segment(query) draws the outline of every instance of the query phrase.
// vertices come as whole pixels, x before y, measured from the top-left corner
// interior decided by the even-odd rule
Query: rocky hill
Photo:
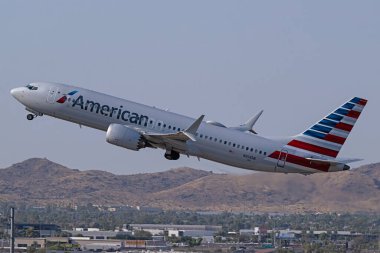
[[[103,171],[81,171],[68,168],[45,159],[33,158],[4,169],[0,169],[0,200],[42,205],[47,204],[76,204],[83,205],[89,203],[107,205],[141,205],[171,209],[242,211],[295,212],[313,211],[326,212],[336,211],[361,212],[380,212],[380,163],[368,165],[349,171],[325,174],[316,174],[308,176],[289,174],[255,173],[242,176],[219,174],[188,168],[180,168],[157,173],[151,173],[132,175],[116,175]]]

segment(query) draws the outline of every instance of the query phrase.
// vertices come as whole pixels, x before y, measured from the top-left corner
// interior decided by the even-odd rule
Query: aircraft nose
[[[16,90],[15,88],[10,91],[10,92],[13,97],[15,97],[15,96],[17,92],[17,88]]]
[[[10,92],[13,97],[17,99],[19,99],[21,97],[24,90],[23,88],[15,88],[10,91]]]

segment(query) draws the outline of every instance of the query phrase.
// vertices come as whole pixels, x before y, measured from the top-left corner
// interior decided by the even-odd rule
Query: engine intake
[[[117,124],[112,124],[107,128],[106,141],[109,143],[132,150],[136,151],[142,148],[146,147],[146,143],[142,135],[136,131],[123,125]]]

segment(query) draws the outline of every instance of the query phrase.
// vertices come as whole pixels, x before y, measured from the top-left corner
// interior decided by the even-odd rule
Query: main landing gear
[[[27,120],[32,120],[36,117],[38,116],[34,114],[27,114]]]
[[[164,155],[165,158],[169,160],[178,160],[180,156],[181,155],[177,152],[172,150],[167,150]]]

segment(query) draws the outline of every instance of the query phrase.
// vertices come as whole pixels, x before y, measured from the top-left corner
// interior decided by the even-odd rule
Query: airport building
[[[101,231],[98,229],[82,229],[84,230],[78,229],[74,229],[76,230],[65,230],[65,232],[69,233],[74,237],[83,237],[87,238],[91,240],[105,240],[115,238],[119,235],[120,236],[125,236],[132,235],[132,231]]]
[[[29,236],[38,237],[53,237],[57,236],[61,232],[61,228],[57,225],[53,224],[42,224],[22,223],[17,223],[19,224],[15,224],[15,233],[16,237],[25,237]],[[6,233],[10,234],[10,227],[8,226],[7,230],[6,228]]]
[[[163,224],[130,224],[130,228],[135,231],[136,230],[142,230],[150,232],[153,235],[159,235],[174,236],[178,237],[185,236],[197,237],[212,236],[217,232],[222,231],[222,226],[198,225],[185,225]]]

